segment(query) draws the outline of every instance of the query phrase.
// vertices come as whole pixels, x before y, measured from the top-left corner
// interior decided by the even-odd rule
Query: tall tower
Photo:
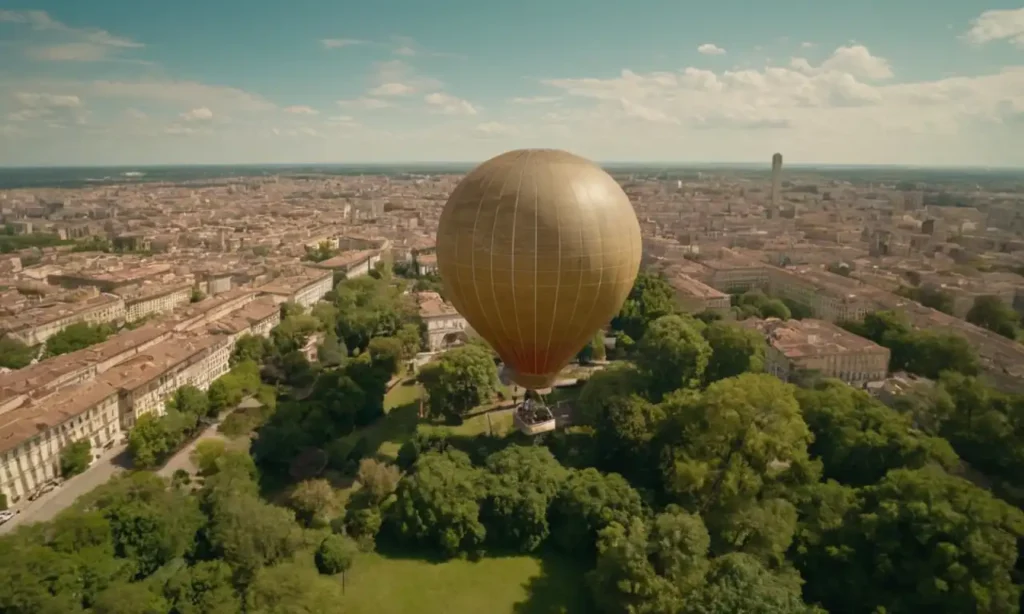
[[[771,193],[771,209],[776,212],[779,207],[781,195],[781,176],[783,161],[782,153],[775,153],[772,158]]]

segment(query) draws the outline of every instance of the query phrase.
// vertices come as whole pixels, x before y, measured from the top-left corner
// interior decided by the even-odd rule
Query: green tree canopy
[[[683,316],[672,315],[659,318],[651,324],[637,348],[636,363],[648,379],[648,386],[652,399],[658,400],[667,393],[682,388],[694,387],[700,384],[711,356],[711,347],[700,333],[704,325],[697,320]]]

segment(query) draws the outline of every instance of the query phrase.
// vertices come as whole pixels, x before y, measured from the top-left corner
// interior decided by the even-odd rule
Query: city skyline
[[[0,70],[0,166],[389,163],[478,161],[518,147],[558,147],[604,162],[752,163],[783,151],[788,165],[890,165],[1024,168],[1024,27],[1024,8],[995,3],[973,8],[951,2],[815,7],[793,0],[757,5],[722,2],[698,9],[652,0],[627,8],[612,2],[545,4],[528,0],[511,7],[453,0],[430,6],[399,0],[343,8],[322,2],[221,2],[212,7],[191,2],[146,9],[118,0],[82,4],[49,0],[0,11],[0,48],[10,61]]]

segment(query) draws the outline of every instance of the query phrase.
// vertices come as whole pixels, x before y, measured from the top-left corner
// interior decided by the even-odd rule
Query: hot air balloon
[[[529,391],[551,387],[560,371],[621,308],[637,275],[641,259],[641,232],[633,207],[618,183],[597,165],[581,157],[559,150],[516,150],[496,156],[475,168],[454,188],[440,218],[437,239],[437,261],[447,298],[501,358],[510,380]]]

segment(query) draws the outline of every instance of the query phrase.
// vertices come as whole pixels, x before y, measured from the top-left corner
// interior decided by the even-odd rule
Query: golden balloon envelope
[[[596,164],[567,152],[555,150],[516,150],[494,157],[472,170],[452,191],[440,219],[437,238],[437,262],[448,299],[510,368],[512,381],[529,390],[551,386],[561,369],[591,340],[595,332],[617,313],[631,289],[641,262],[641,232],[633,207],[618,183]]]

